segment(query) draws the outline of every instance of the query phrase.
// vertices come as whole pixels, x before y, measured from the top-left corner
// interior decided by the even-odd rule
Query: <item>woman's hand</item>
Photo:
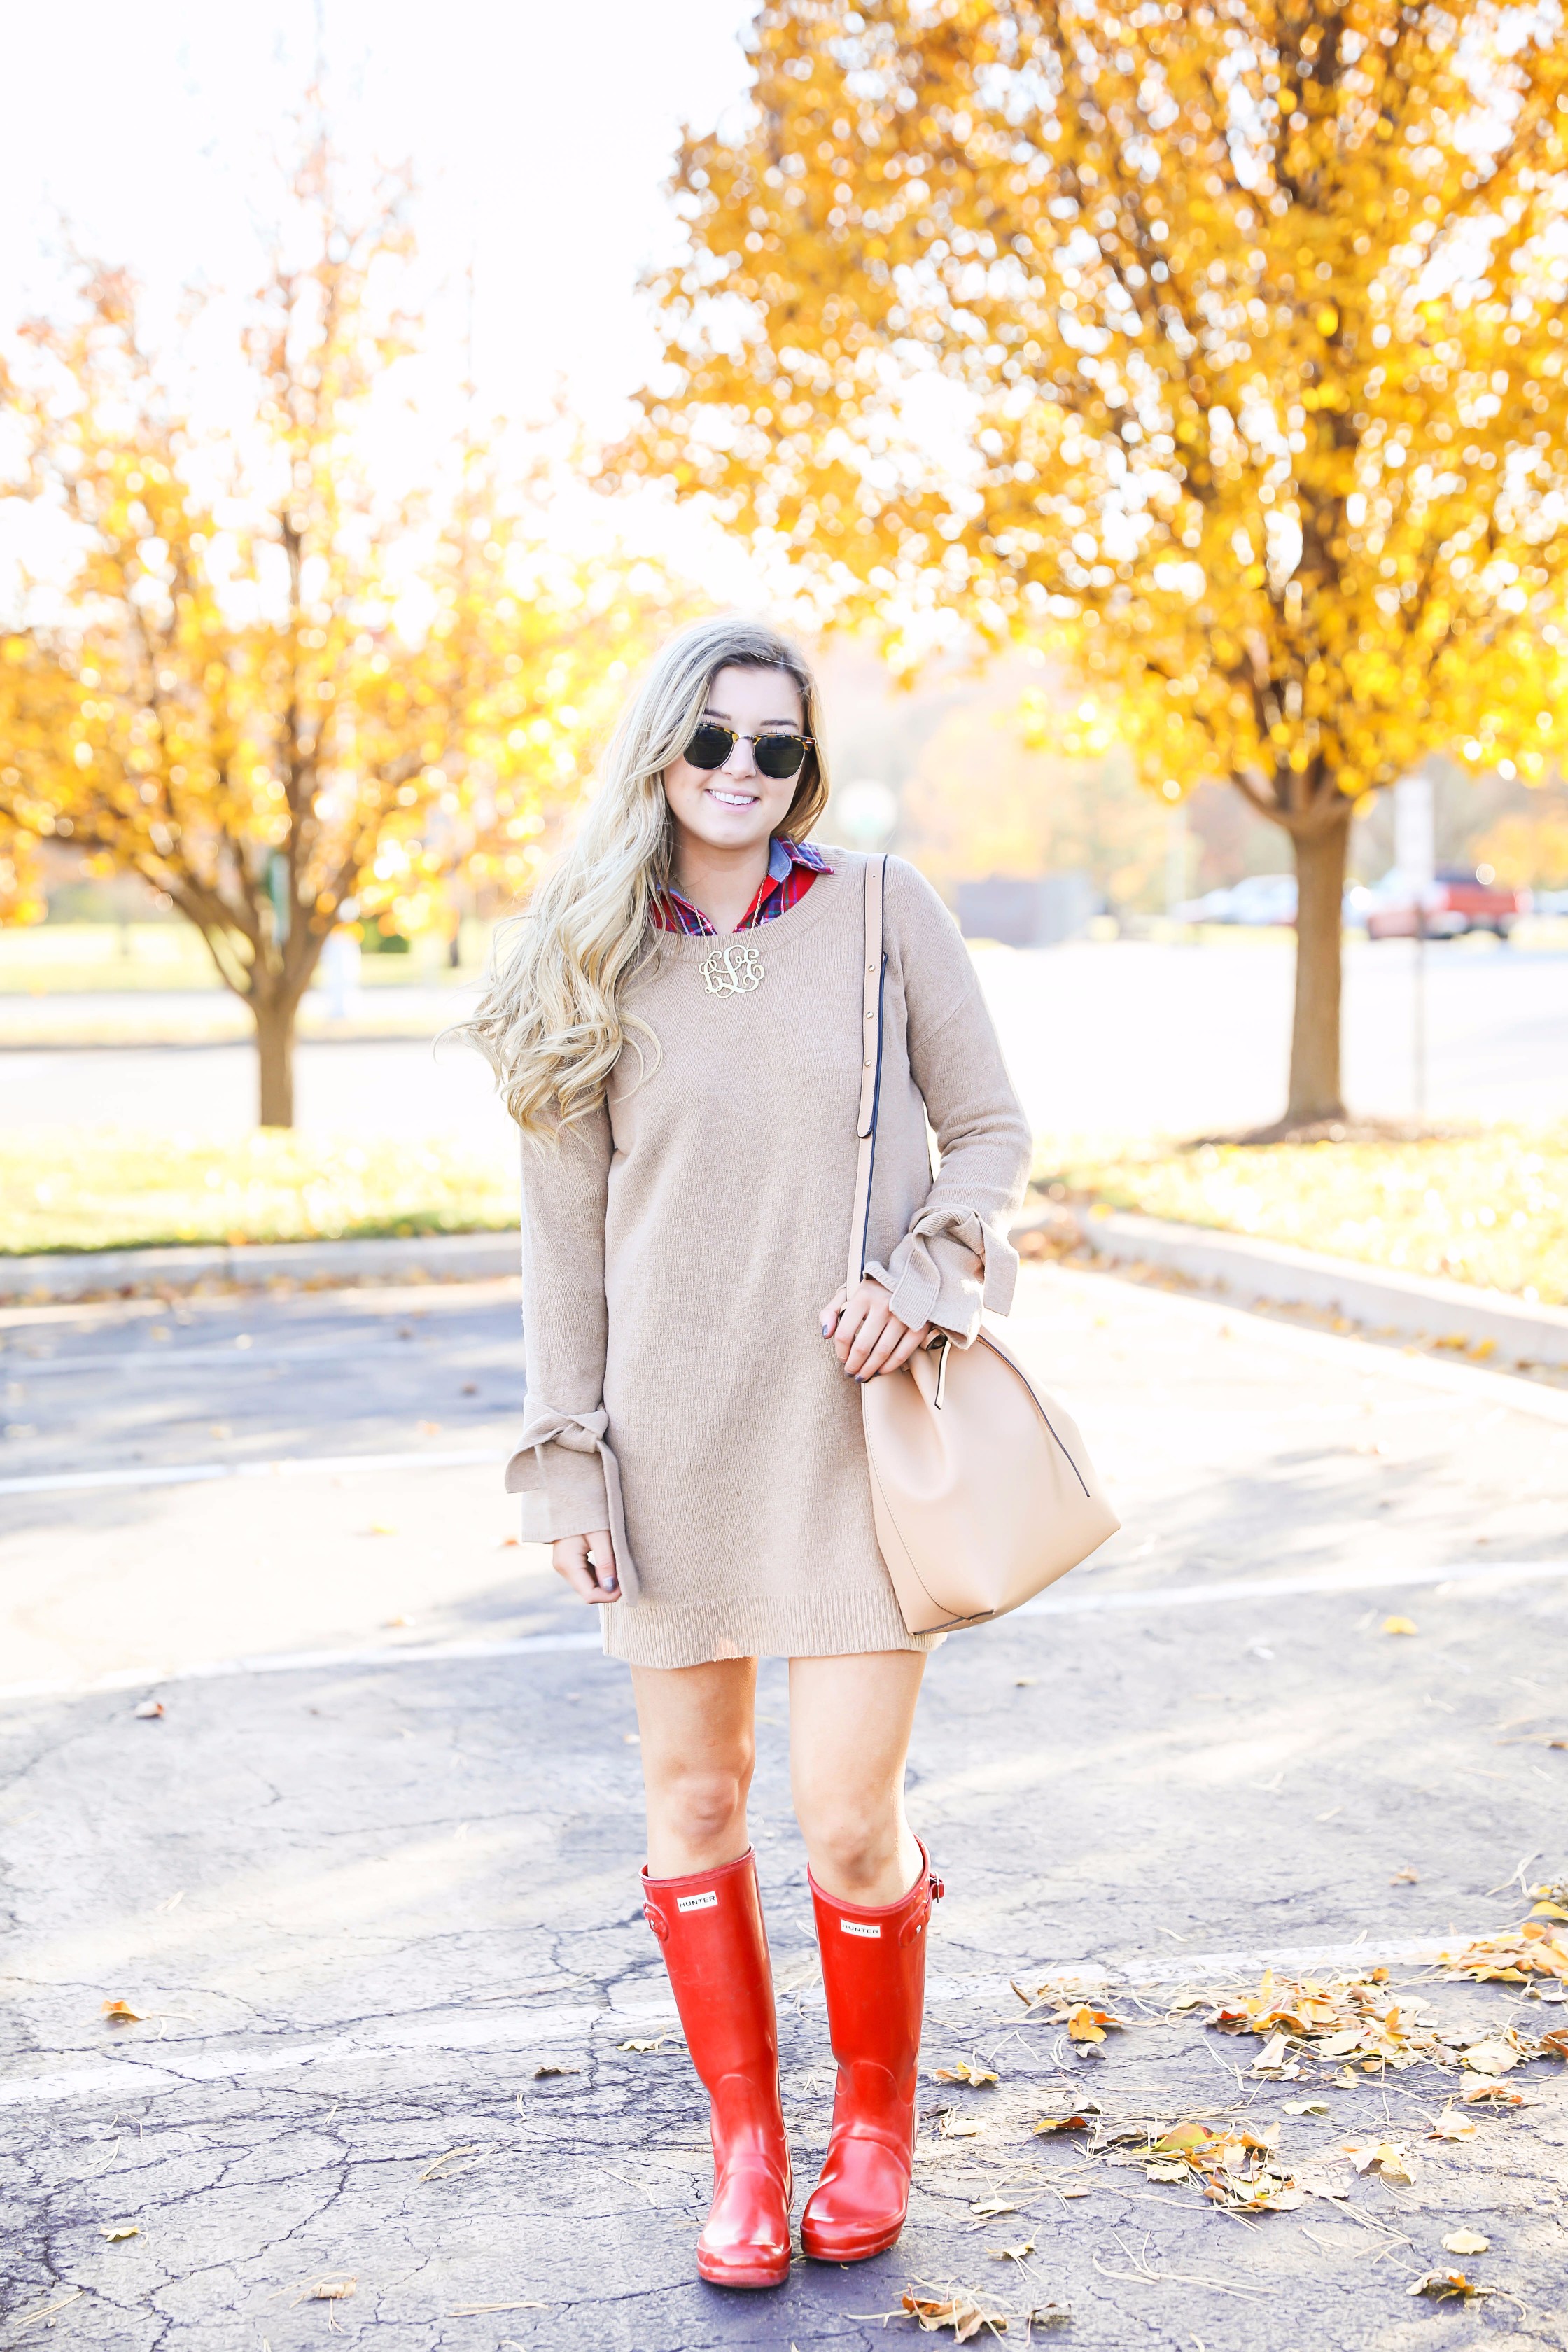
[[[930,1339],[931,1326],[910,1327],[891,1313],[889,1292],[874,1279],[864,1276],[849,1297],[842,1287],[821,1312],[823,1336],[834,1339],[837,1353],[847,1372],[861,1381],[900,1369]]]
[[[619,1601],[621,1593],[611,1534],[605,1528],[555,1539],[552,1547],[552,1568],[589,1604]]]

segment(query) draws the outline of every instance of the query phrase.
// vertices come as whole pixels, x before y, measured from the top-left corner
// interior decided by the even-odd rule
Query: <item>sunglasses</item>
[[[717,722],[704,720],[698,726],[683,754],[688,764],[702,772],[719,769],[726,762],[738,741],[750,741],[758,772],[776,781],[793,776],[800,771],[806,751],[814,746],[814,740],[785,731],[748,737]]]

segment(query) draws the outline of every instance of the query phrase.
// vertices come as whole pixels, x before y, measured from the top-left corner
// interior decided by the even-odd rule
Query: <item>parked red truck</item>
[[[1452,938],[1472,930],[1490,931],[1506,940],[1517,917],[1529,911],[1529,894],[1497,884],[1489,867],[1438,866],[1432,884],[1417,894],[1395,870],[1372,891],[1365,919],[1370,939],[1415,936],[1419,919],[1428,938]]]

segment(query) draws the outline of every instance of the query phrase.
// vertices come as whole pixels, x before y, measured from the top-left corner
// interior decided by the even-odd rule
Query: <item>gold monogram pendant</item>
[[[764,978],[764,971],[759,949],[751,943],[715,950],[699,967],[708,992],[722,997],[754,991]]]

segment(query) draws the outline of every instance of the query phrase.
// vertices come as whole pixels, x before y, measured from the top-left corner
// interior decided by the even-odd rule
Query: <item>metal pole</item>
[[[1427,1048],[1426,988],[1426,933],[1425,907],[1418,902],[1415,910],[1415,929],[1414,937],[1414,1056],[1413,1087],[1415,1114],[1418,1122],[1426,1120],[1426,1112],[1427,1076]]]
[[[1166,818],[1165,896],[1167,919],[1174,919],[1179,907],[1188,897],[1188,848],[1187,813],[1184,803],[1168,809]]]

